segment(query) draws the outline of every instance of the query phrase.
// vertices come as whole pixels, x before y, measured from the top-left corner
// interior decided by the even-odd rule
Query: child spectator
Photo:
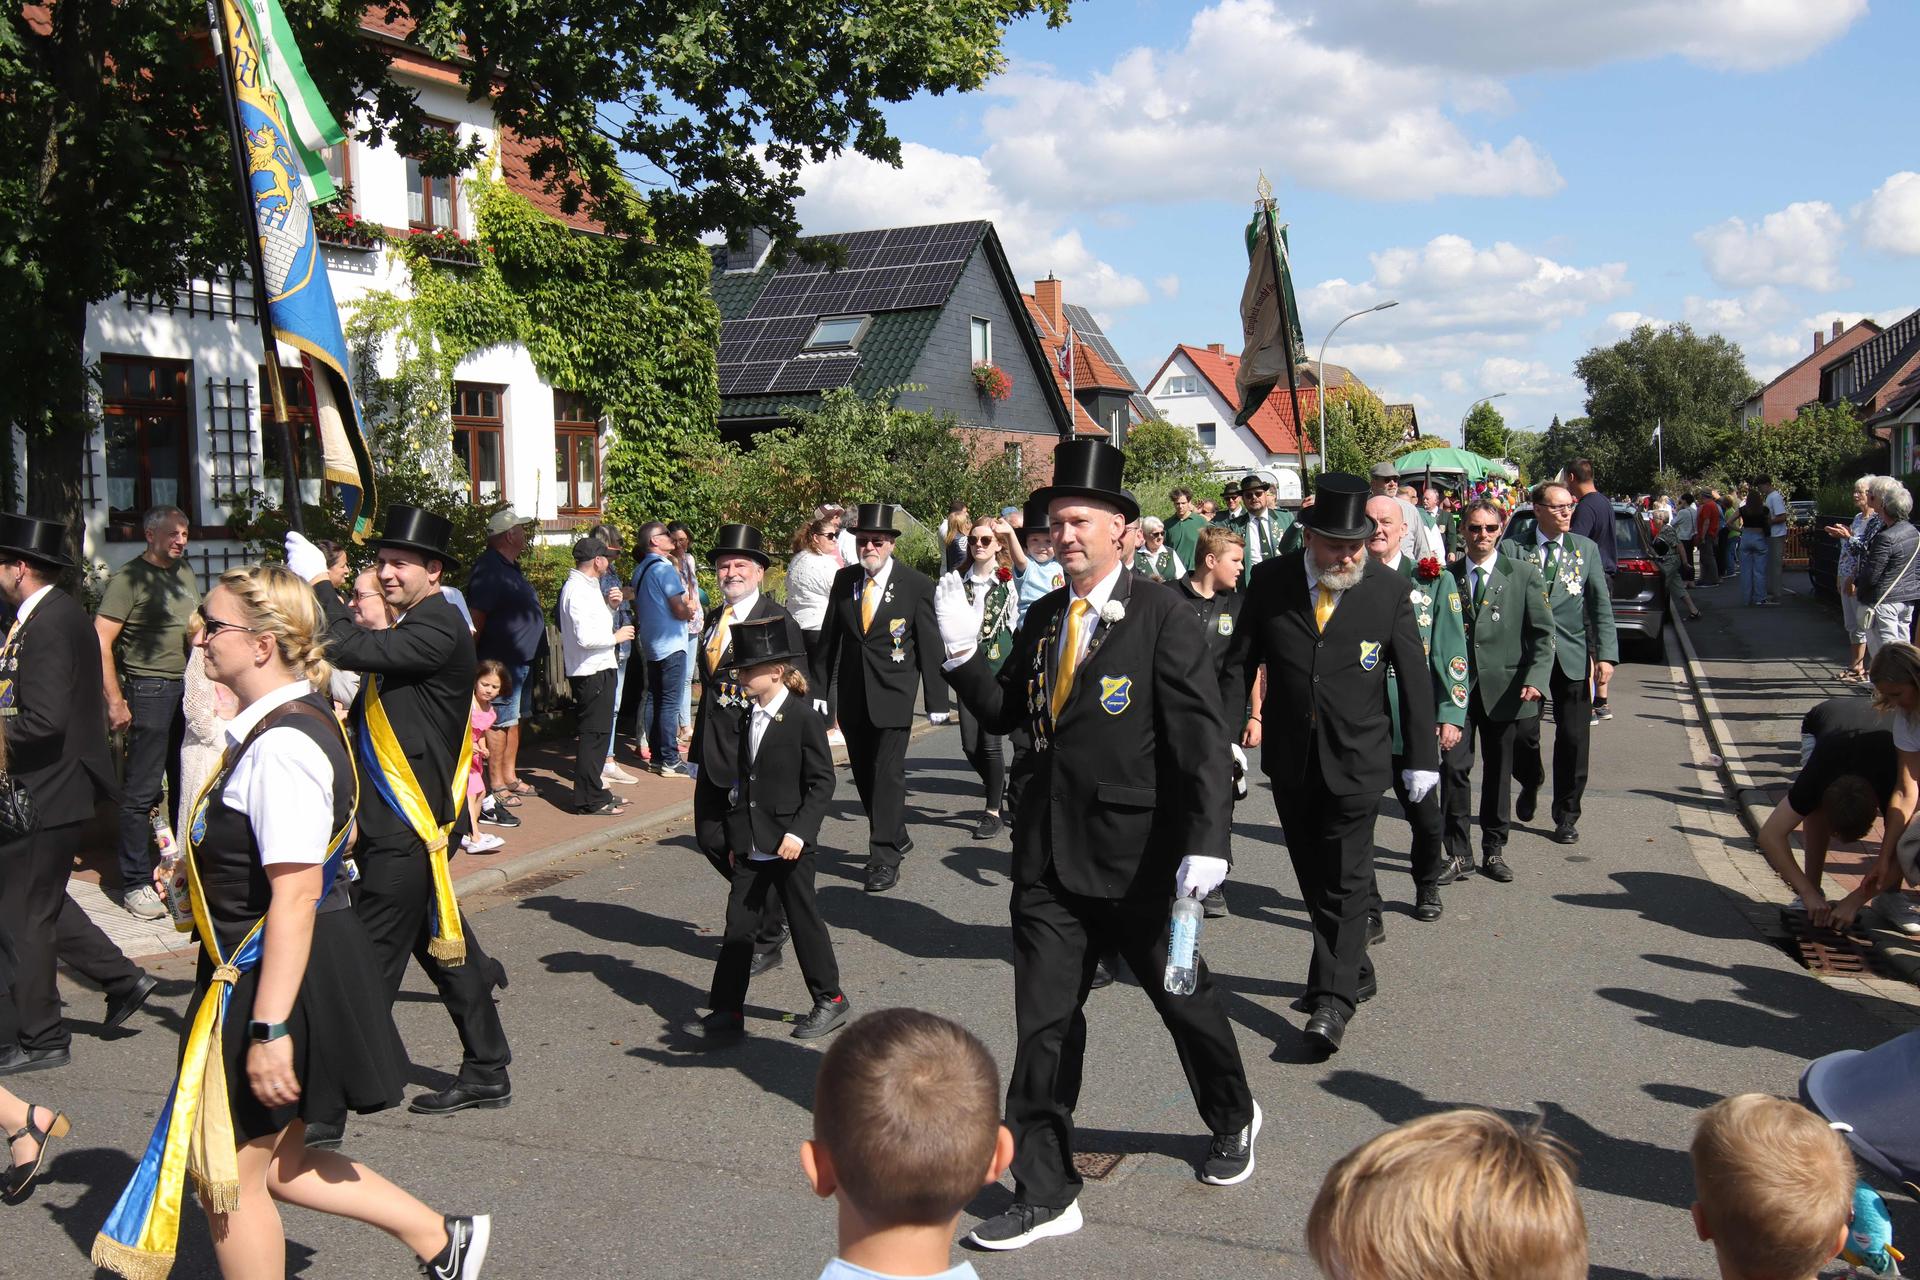
[[[998,1181],[1012,1163],[1014,1139],[1000,1121],[1000,1084],[993,1061],[980,1041],[959,1025],[930,1013],[895,1007],[869,1014],[851,1026],[824,1055],[816,1080],[813,1138],[801,1145],[801,1164],[816,1195],[838,1200],[838,1247],[819,1280],[869,1280],[908,1275],[939,1280],[978,1280],[970,1263],[948,1268],[958,1215],[981,1188]]]
[[[1373,1138],[1338,1161],[1325,1177],[1307,1220],[1306,1241],[1315,1262],[1328,1280],[1580,1280],[1587,1275],[1588,1256],[1585,1219],[1576,1196],[1571,1155],[1562,1142],[1538,1129],[1519,1130],[1494,1113],[1461,1109],[1424,1116]]]
[[[469,812],[476,821],[483,816],[491,816],[494,801],[485,782],[484,773],[488,756],[486,735],[497,719],[494,703],[512,692],[510,675],[504,663],[494,659],[480,659],[477,663],[470,723],[473,746],[467,789]],[[492,852],[502,847],[505,841],[497,835],[477,831],[462,838],[461,848],[473,854]]]
[[[1853,1160],[1843,1140],[1828,1124],[1803,1106],[1767,1095],[1748,1093],[1722,1100],[1701,1113],[1691,1147],[1697,1198],[1691,1211],[1698,1238],[1713,1244],[1723,1280],[1809,1280],[1845,1245],[1856,1178]]]

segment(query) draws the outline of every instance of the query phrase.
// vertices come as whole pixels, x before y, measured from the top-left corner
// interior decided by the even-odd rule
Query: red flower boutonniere
[[[1010,570],[1003,566],[996,569],[995,575],[998,580],[1002,582],[1006,582],[1011,580],[1012,575]]]
[[[1423,557],[1417,563],[1417,576],[1422,581],[1434,581],[1440,576],[1443,570],[1440,560],[1434,557]]]

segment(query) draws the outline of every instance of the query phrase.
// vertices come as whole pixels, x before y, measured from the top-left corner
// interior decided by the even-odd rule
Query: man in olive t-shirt
[[[188,541],[188,520],[177,507],[155,506],[144,519],[145,550],[111,577],[94,620],[100,643],[105,700],[111,729],[126,730],[127,758],[119,824],[120,903],[131,915],[157,920],[167,910],[150,884],[151,810],[160,802],[164,780],[171,795],[179,790],[178,760],[184,729],[182,699],[188,623],[202,600],[197,576],[184,559]]]

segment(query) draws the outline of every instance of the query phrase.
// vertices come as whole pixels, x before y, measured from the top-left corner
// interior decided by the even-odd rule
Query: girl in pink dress
[[[494,699],[505,696],[512,681],[506,667],[496,659],[482,659],[477,664],[472,706],[470,710],[470,729],[473,740],[472,758],[467,787],[468,808],[476,823],[484,807],[492,803],[483,777],[487,755],[485,735],[495,722],[497,715],[493,705]],[[462,839],[462,849],[474,854],[493,852],[505,845],[502,838],[489,832],[481,832],[477,829]]]

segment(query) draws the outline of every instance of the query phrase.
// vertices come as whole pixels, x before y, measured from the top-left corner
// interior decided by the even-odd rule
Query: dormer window
[[[869,315],[823,318],[817,323],[802,350],[808,354],[844,352],[856,349],[871,322]]]

